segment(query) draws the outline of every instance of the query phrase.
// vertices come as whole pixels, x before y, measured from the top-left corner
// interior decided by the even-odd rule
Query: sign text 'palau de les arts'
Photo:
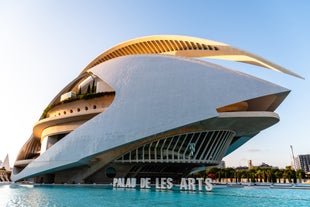
[[[155,184],[155,188],[159,190],[167,190],[176,189],[172,187],[174,187],[174,183],[172,178],[155,178],[155,181],[150,178],[140,178],[140,184],[137,184],[137,179],[135,178],[114,178],[113,181],[113,188],[134,188],[147,189],[151,189],[152,184]],[[212,183],[212,179],[210,178],[181,178],[179,185],[179,190],[184,191],[212,191],[213,188]]]

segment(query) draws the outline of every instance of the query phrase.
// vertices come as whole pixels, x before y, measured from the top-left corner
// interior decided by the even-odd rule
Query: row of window
[[[65,110],[64,109],[63,113],[59,112],[58,111],[58,116],[65,115],[67,114],[67,111]],[[86,105],[84,108],[85,111],[88,111],[89,109],[88,105],[87,107]],[[76,112],[79,112],[84,109],[78,108],[77,107]],[[94,105],[92,107],[93,110],[97,109],[97,107],[98,106]],[[69,110],[70,114],[74,113],[74,110],[72,109]],[[56,118],[57,114],[54,115]]]

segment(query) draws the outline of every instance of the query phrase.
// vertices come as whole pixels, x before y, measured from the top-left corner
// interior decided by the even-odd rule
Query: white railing
[[[143,163],[147,162],[152,163],[196,163],[215,164],[221,161],[234,136],[235,136],[235,132],[228,130],[224,130],[220,131],[207,131],[190,133],[182,134],[177,135],[160,139],[140,146],[131,151],[127,152],[113,162],[130,163]]]

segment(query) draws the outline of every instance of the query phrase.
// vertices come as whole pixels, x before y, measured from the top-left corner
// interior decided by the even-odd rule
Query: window
[[[114,178],[116,176],[116,172],[115,168],[111,167],[110,167],[105,170],[106,174],[106,176],[110,178]]]

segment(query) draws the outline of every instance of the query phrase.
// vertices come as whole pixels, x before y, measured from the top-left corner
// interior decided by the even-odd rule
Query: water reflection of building
[[[263,130],[279,122],[279,116],[274,112],[289,93],[288,89],[230,69],[195,58],[214,58],[242,62],[275,70],[299,77],[298,75],[255,55],[219,42],[192,37],[165,35],[139,38],[118,45],[104,52],[90,63],[75,79],[62,89],[45,109],[39,121],[34,125],[33,132],[19,152],[12,175],[14,181],[30,179],[36,182],[53,183],[111,183],[112,177],[171,177],[177,179],[199,169],[218,165],[224,156],[232,152]]]

